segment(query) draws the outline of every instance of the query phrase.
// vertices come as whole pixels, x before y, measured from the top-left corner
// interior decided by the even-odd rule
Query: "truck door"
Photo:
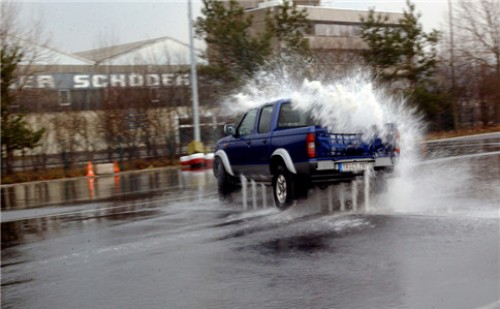
[[[253,177],[262,180],[268,180],[270,174],[269,169],[269,161],[271,137],[271,124],[273,109],[273,105],[266,105],[260,111],[256,131],[252,136],[248,155],[254,159],[255,163],[250,172]]]
[[[248,111],[236,129],[236,136],[226,151],[233,169],[237,174],[247,174],[247,171],[251,170],[251,165],[255,164],[254,159],[249,154],[249,150],[252,142],[251,137],[255,130],[255,124],[258,112],[258,109],[253,109]]]

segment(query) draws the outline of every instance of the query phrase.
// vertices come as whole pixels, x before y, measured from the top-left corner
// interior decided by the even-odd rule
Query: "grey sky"
[[[20,20],[26,24],[30,24],[36,19],[42,20],[43,30],[49,34],[52,46],[62,51],[71,52],[83,51],[108,45],[125,43],[167,36],[177,39],[186,43],[189,43],[187,0],[139,1],[101,1],[23,1],[21,8]],[[417,8],[422,14],[422,21],[426,30],[433,28],[439,28],[445,25],[445,19],[447,12],[447,0],[421,1],[415,1]],[[376,10],[401,12],[405,5],[405,0],[379,1],[358,1],[354,0],[346,1],[323,0],[323,5],[341,8],[366,9],[374,6]],[[193,0],[193,15],[200,15],[201,1]]]

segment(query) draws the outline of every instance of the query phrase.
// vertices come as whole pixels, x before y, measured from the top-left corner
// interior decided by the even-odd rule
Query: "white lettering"
[[[75,88],[89,88],[90,86],[89,75],[76,75],[73,77],[74,87]]]
[[[106,87],[108,86],[108,82],[107,81],[108,77],[105,75],[95,75],[93,76],[92,77],[92,81],[93,87],[100,88]]]
[[[146,77],[146,85],[150,87],[155,86],[160,86],[160,79],[159,75],[155,74],[147,74]]]
[[[178,75],[175,82],[176,86],[190,85],[189,84],[189,74],[181,74],[183,75]]]
[[[125,74],[111,74],[110,77],[110,86],[113,87],[126,87],[126,78]]]
[[[29,89],[34,88],[49,89],[86,89],[95,88],[118,87],[155,87],[186,86],[190,86],[190,74],[184,74],[169,73],[159,74],[151,73],[147,74],[131,73],[109,74],[64,74],[25,76],[19,76],[15,83],[10,84],[9,89],[15,89],[16,87]]]
[[[55,86],[54,77],[50,75],[40,75],[38,76],[37,77],[37,88],[55,88]]]
[[[129,74],[129,86],[134,87],[139,87],[144,85],[144,77],[141,75],[133,73],[135,74]]]
[[[171,86],[173,81],[174,75],[175,74],[162,74],[162,84],[165,86]]]

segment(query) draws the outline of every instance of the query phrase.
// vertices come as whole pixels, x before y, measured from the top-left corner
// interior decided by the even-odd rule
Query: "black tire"
[[[273,194],[276,207],[281,210],[284,210],[288,208],[293,205],[294,201],[295,182],[290,172],[281,164],[276,170],[273,176],[272,184],[273,190]]]
[[[217,179],[219,199],[222,201],[227,201],[231,199],[231,194],[235,189],[235,184],[232,176],[228,174],[221,159],[216,157],[214,164],[214,173]]]

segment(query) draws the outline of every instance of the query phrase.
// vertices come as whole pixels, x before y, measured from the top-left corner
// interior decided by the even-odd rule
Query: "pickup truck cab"
[[[291,205],[295,199],[307,196],[308,189],[314,186],[323,186],[351,181],[364,174],[367,169],[373,169],[378,172],[388,172],[392,170],[399,154],[397,130],[394,125],[389,125],[384,137],[375,135],[367,142],[363,142],[361,134],[332,133],[314,122],[308,113],[294,108],[290,100],[280,100],[248,111],[236,126],[226,124],[225,131],[227,136],[218,141],[215,147],[215,155],[213,169],[218,182],[218,188],[221,199],[226,197],[236,188],[240,175],[258,182],[272,183],[275,203],[278,208],[285,209]]]

